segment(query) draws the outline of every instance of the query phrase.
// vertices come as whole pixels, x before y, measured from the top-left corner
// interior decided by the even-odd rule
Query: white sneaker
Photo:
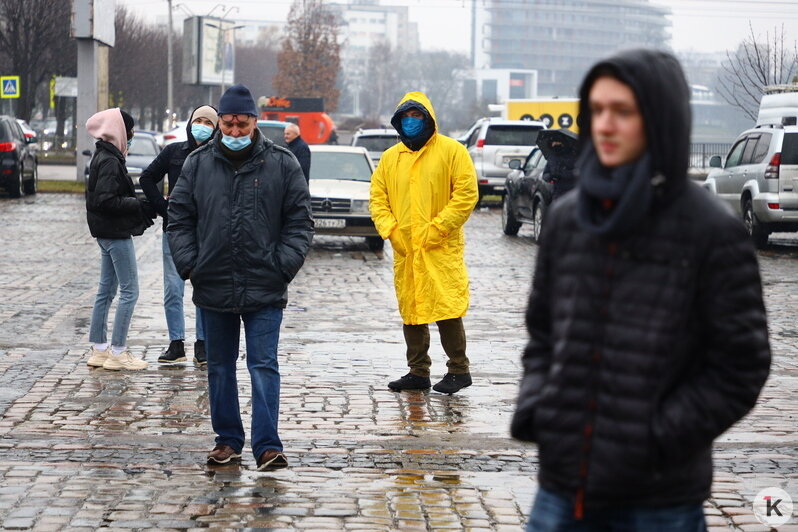
[[[99,351],[93,345],[89,352],[89,357],[87,361],[87,366],[98,367],[103,367],[105,362],[108,358],[110,354],[110,346],[104,351]]]
[[[110,354],[107,358],[102,367],[107,370],[120,370],[124,369],[129,370],[143,370],[148,368],[148,363],[145,361],[134,357],[129,350],[125,350],[119,355],[114,355]]]

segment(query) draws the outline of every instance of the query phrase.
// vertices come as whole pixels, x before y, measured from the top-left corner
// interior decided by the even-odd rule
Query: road
[[[520,373],[519,356],[526,339],[522,316],[537,248],[525,226],[517,238],[502,235],[498,210],[476,211],[467,225],[467,263],[471,279],[472,307],[465,321],[475,385],[454,396],[415,392],[395,394],[385,384],[405,372],[403,337],[392,284],[391,251],[371,253],[359,238],[317,237],[303,269],[291,286],[281,339],[282,404],[280,426],[291,468],[274,473],[257,473],[247,447],[242,465],[209,469],[203,459],[213,445],[204,372],[193,367],[159,368],[155,360],[168,343],[162,307],[160,223],[135,239],[141,289],[128,340],[134,352],[151,362],[148,371],[124,374],[90,369],[85,365],[89,318],[98,275],[98,248],[88,233],[81,195],[44,194],[15,200],[0,197],[0,487],[0,528],[43,530],[113,528],[119,529],[264,528],[279,530],[520,530],[536,490],[537,450],[508,438],[508,428]],[[763,487],[780,486],[798,500],[798,404],[798,242],[794,235],[778,235],[774,245],[760,255],[774,354],[773,371],[756,409],[716,443],[714,496],[705,505],[711,530],[765,530],[752,515],[750,499]],[[250,385],[242,362],[238,376],[245,413],[249,417]],[[433,378],[443,375],[445,358],[433,334]],[[189,342],[193,342],[193,307],[188,303]]]

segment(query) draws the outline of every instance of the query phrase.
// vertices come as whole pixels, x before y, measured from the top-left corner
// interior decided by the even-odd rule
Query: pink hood
[[[96,113],[87,120],[86,125],[87,132],[93,137],[110,143],[119,149],[123,156],[127,157],[127,134],[123,118],[119,108],[113,108]]]

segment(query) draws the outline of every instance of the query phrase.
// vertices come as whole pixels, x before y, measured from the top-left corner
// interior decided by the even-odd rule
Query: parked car
[[[319,145],[311,145],[311,167],[309,184],[311,196],[312,210],[315,222],[315,232],[319,234],[357,236],[364,236],[369,249],[376,251],[384,248],[384,241],[377,233],[369,212],[369,196],[370,182],[374,167],[366,149],[362,147]]]
[[[156,141],[156,136],[150,132],[140,131],[134,131],[134,136],[125,161],[126,165],[127,171],[133,181],[137,196],[144,198],[144,194],[139,183],[139,179],[143,172],[156,157],[161,150]],[[89,170],[92,158],[88,159],[84,168],[84,182],[88,182]],[[86,149],[83,154],[90,157],[94,154]],[[163,179],[163,187],[167,186],[167,180]]]
[[[155,137],[156,143],[162,148],[170,144],[178,142],[182,142],[187,140],[187,133],[186,129],[187,125],[187,121],[180,121],[175,123],[175,126],[171,129],[166,131],[162,134],[156,134]]]
[[[284,138],[284,129],[291,123],[289,122],[273,120],[257,120],[257,127],[264,136],[264,137],[269,139],[279,146],[286,147],[286,144]]]
[[[546,127],[543,122],[527,120],[506,120],[498,118],[484,118],[477,121],[467,132],[465,145],[472,159],[477,173],[480,202],[484,195],[505,195],[505,180],[511,169],[509,165],[512,160],[522,163],[535,145],[538,132]]]
[[[561,129],[548,129],[539,133],[535,147],[524,161],[523,165],[516,160],[510,161],[511,172],[507,175],[505,187],[506,191],[502,204],[502,230],[507,235],[516,235],[523,223],[531,223],[535,240],[539,239],[546,213],[551,203],[574,185],[573,178],[558,182],[556,178],[561,176],[552,176],[558,169],[546,171],[548,160],[568,161],[568,176],[572,176],[572,169],[576,156],[577,135],[570,131]]]
[[[756,246],[760,248],[765,247],[772,232],[798,231],[798,128],[795,124],[794,117],[790,117],[792,125],[772,124],[760,125],[744,131],[735,141],[723,161],[720,156],[713,156],[710,160],[711,170],[703,185],[733,208],[742,219]]]
[[[353,134],[352,146],[362,146],[368,151],[371,158],[375,165],[378,163],[384,151],[401,141],[395,129],[359,129]]]
[[[3,186],[11,197],[20,197],[25,194],[36,194],[38,190],[38,161],[35,146],[35,137],[27,137],[17,120],[9,116],[0,116],[0,186]]]

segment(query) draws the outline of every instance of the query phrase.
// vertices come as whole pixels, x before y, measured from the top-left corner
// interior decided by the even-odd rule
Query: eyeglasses
[[[246,113],[242,114],[225,114],[219,115],[220,119],[226,122],[231,122],[235,121],[244,122],[250,120],[248,119],[254,115],[247,114]]]

